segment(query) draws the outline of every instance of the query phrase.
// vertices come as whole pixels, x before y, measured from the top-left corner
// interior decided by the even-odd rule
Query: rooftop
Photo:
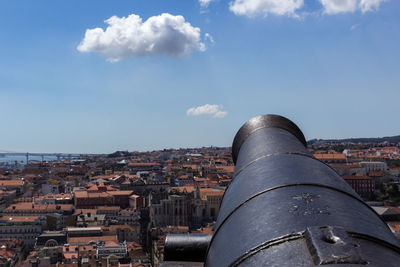
[[[318,153],[314,154],[314,157],[321,160],[331,160],[340,159],[344,160],[346,159],[346,155],[341,153]]]
[[[3,187],[12,186],[23,186],[24,181],[20,179],[17,179],[13,180],[0,180],[0,185],[1,187],[5,186]]]
[[[30,222],[32,223],[37,221],[39,217],[40,216],[2,216],[1,218],[0,216],[0,221],[9,222]]]
[[[71,204],[35,204],[27,202],[19,202],[21,203],[17,203],[13,204],[5,209],[4,211],[10,212],[17,211],[45,211],[48,213],[54,211],[60,211],[58,210],[65,211],[69,211],[73,209],[73,205]]]
[[[80,237],[69,237],[68,239],[68,243],[71,244],[87,244],[92,241],[94,242],[101,241],[105,241],[103,242],[109,241],[113,241],[118,242],[117,236],[113,235],[109,235],[111,236],[98,236]]]

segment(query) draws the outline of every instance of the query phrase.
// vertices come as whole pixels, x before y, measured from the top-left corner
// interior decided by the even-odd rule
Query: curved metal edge
[[[299,152],[283,152],[285,153],[280,153],[266,154],[255,159],[245,165],[237,171],[235,170],[234,176],[232,179],[232,180],[237,176],[243,171],[250,166],[255,163],[265,158],[274,157],[272,156],[290,155],[294,155],[307,157],[309,158],[319,160],[317,159],[311,155]]]
[[[169,234],[166,236],[164,250],[164,261],[173,261],[204,262],[205,260],[207,249],[211,240],[212,234],[191,233],[193,234]]]
[[[248,167],[253,164],[259,161],[260,160],[271,157],[276,156],[286,155],[303,156],[317,161],[328,167],[330,169],[336,173],[337,173],[330,165],[318,159],[311,155],[302,153],[294,152],[287,152],[283,153],[268,154],[261,156],[258,158],[248,163],[248,164],[244,166],[236,172],[236,168],[235,171],[234,175],[231,182],[235,179],[236,175],[237,176]],[[225,192],[227,191],[231,183],[225,188]],[[222,202],[225,195],[224,193],[222,200]]]
[[[232,262],[229,266],[234,267],[239,265],[248,258],[256,254],[265,249],[267,249],[273,246],[281,244],[285,242],[300,239],[305,237],[306,231],[290,234],[267,241],[251,249],[242,255]],[[354,232],[348,232],[349,236],[354,238],[366,240],[371,241],[396,252],[400,254],[400,247],[396,246],[381,239],[371,236]]]
[[[294,135],[305,147],[307,147],[307,143],[304,136],[302,132],[295,123],[288,119],[282,116],[274,114],[268,114],[255,117],[246,122],[239,130],[235,136],[232,146],[232,157],[236,166],[236,160],[242,145],[249,136],[256,131],[265,128],[279,128],[287,131]]]
[[[297,183],[295,184],[289,184],[277,186],[263,190],[255,194],[248,198],[230,212],[216,229],[214,229],[214,233],[213,237],[227,220],[230,217],[240,208],[247,203],[253,199],[263,194],[276,190],[289,187],[300,186],[312,186],[330,189],[344,194],[351,197],[351,198],[355,199],[360,203],[361,203],[365,206],[372,211],[380,218],[376,211],[356,196],[351,194],[347,192],[334,187],[328,186],[322,184],[314,183]],[[211,240],[210,245],[212,241],[213,240]]]
[[[332,167],[318,159],[311,155],[306,154],[302,153],[294,152],[288,152],[284,153],[281,153],[269,154],[261,156],[258,158],[250,162],[239,170],[237,173],[235,173],[230,184],[229,183],[227,187],[225,190],[226,193],[228,189],[232,182],[235,178],[237,176],[248,167],[253,164],[263,159],[275,156],[288,155],[300,156],[304,156],[311,159],[315,160],[321,163],[329,168],[336,173],[336,172]],[[223,202],[225,196],[225,192],[222,198],[221,203]]]
[[[360,233],[354,232],[348,232],[348,234],[352,237],[365,240],[372,241],[390,249],[400,254],[400,247],[398,244],[397,246],[384,240],[377,238],[376,237]]]
[[[289,187],[300,186],[313,186],[330,189],[346,195],[356,200],[370,210],[390,229],[387,225],[378,214],[376,211],[363,201],[355,196],[349,193],[333,187],[319,184],[317,183],[297,183],[299,184],[294,184],[284,185],[278,186],[264,190],[255,194],[247,199],[229,213],[220,224],[218,228],[214,229],[214,232],[211,238],[211,240],[207,249],[206,255],[206,259],[209,251],[209,250],[217,234],[222,227],[225,222],[240,208],[248,202],[257,197],[268,192],[275,190]],[[392,244],[393,247],[396,247],[396,244]]]
[[[295,233],[286,235],[272,240],[267,241],[252,249],[248,251],[232,262],[229,266],[232,267],[238,266],[241,263],[248,258],[254,255],[263,250],[282,243],[290,241],[299,239],[304,238],[304,232],[298,232],[300,233]]]

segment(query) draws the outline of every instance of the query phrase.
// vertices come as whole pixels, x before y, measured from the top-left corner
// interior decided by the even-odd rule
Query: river
[[[16,160],[19,164],[26,164],[26,156],[21,155],[19,156],[12,156],[6,155],[3,157],[4,156],[0,156],[0,164],[5,163],[15,163]],[[41,156],[37,156],[29,155],[29,161],[42,161],[42,158]],[[53,161],[57,160],[57,157],[55,156],[44,156],[43,159],[46,161]]]

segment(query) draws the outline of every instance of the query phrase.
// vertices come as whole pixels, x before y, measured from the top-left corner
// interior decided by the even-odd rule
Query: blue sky
[[[143,151],[156,149],[210,146],[230,146],[236,132],[245,121],[257,115],[272,113],[287,116],[302,129],[307,139],[387,136],[400,134],[399,104],[400,94],[400,2],[373,0],[283,0],[216,0],[202,4],[197,0],[129,0],[121,1],[1,0],[0,5],[0,126],[0,150],[23,152],[67,152],[108,153],[118,150]],[[114,16],[114,25],[104,22]]]

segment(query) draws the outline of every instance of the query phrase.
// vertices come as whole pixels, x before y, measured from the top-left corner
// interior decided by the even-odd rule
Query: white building
[[[118,244],[116,242],[110,241],[106,241],[105,244],[97,246],[97,250],[96,253],[98,258],[107,258],[110,256],[115,256],[119,258],[123,258],[127,255],[127,251],[126,242]]]
[[[377,171],[387,171],[388,168],[386,163],[384,162],[370,162],[364,161],[359,163],[361,166],[365,168],[367,173]]]

